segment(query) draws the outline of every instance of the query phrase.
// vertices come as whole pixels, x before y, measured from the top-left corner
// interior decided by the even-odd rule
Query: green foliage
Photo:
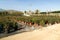
[[[45,24],[44,20],[41,20],[40,23],[40,25],[44,26]]]
[[[3,25],[3,30],[5,28],[6,30],[8,26],[9,27],[15,30],[16,31],[18,27],[16,22],[13,20],[19,20],[27,22],[35,23],[39,24],[43,26],[45,26],[45,22],[48,21],[48,23],[54,24],[56,22],[60,22],[60,16],[56,15],[58,16],[48,15],[44,15],[46,14],[41,15],[37,16],[39,15],[32,15],[28,17],[27,16],[23,16],[23,12],[12,12],[12,15],[10,12],[4,11],[5,12],[0,12],[0,25],[2,25]],[[10,31],[12,29],[7,30]],[[35,12],[38,13],[38,11]],[[44,11],[44,13],[45,13],[45,12]],[[2,26],[1,26],[1,27],[2,27]]]

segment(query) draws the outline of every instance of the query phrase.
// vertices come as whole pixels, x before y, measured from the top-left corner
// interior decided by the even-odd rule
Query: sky
[[[36,10],[37,9],[41,11],[51,11],[60,10],[60,0],[0,0],[0,8],[8,10],[17,10],[21,11],[30,10]]]

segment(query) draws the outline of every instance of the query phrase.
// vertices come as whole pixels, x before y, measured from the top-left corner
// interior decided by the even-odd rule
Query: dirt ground
[[[28,32],[21,33],[19,34],[13,35],[3,38],[0,39],[1,40],[60,40],[60,24],[55,24],[50,26],[42,28],[41,29]]]

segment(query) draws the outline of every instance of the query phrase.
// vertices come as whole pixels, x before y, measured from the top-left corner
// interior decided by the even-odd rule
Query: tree
[[[18,25],[16,21],[15,24],[14,31],[17,31],[18,29]]]
[[[38,8],[35,12],[35,14],[39,14],[39,11]]]
[[[24,13],[27,13],[27,11],[24,11]]]
[[[4,26],[1,22],[0,24],[0,33],[3,33],[4,31]]]

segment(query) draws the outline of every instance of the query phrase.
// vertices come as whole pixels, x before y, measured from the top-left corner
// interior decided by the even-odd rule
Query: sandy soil
[[[34,31],[22,33],[10,36],[0,39],[1,40],[60,40],[60,24],[54,24],[54,25],[43,28],[38,30],[34,30]]]

